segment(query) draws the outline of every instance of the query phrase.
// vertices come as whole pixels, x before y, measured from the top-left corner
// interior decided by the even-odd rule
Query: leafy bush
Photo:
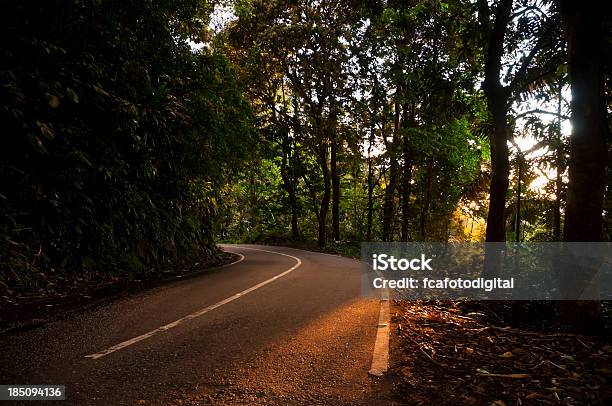
[[[250,114],[224,58],[207,52],[193,53],[187,41],[202,31],[209,11],[207,3],[193,0],[152,2],[140,0],[96,1],[53,0],[8,2],[3,3],[0,79],[0,120],[4,134],[0,142],[0,286],[10,294],[87,281],[100,283],[114,275],[137,275],[181,261],[218,255],[213,239],[220,198],[219,191],[247,157],[253,137]]]

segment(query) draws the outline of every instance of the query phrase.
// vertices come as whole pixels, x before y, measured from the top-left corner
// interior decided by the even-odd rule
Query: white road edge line
[[[379,323],[378,321],[376,337],[372,359],[371,368],[368,372],[370,375],[377,376],[383,376],[388,369],[389,359],[389,333],[390,329],[389,324],[389,300],[381,300],[380,304]]]
[[[159,333],[176,327],[184,322],[201,316],[223,305],[231,302],[268,284],[288,274],[301,266],[302,262],[298,257],[278,252],[239,246],[235,248],[252,250],[270,253],[289,257],[297,261],[296,264],[287,270],[273,277],[220,301],[181,318],[175,321],[162,326],[156,329],[117,344],[99,352],[85,356],[85,358],[98,359],[117,351],[149,338]],[[244,255],[242,258],[232,264],[240,262],[244,259]]]
[[[385,289],[381,291],[379,319],[373,353],[371,367],[368,373],[371,375],[381,377],[388,371],[389,363],[389,349],[390,329],[389,290]],[[376,274],[380,277],[384,277],[379,271],[375,270]]]
[[[245,258],[245,256],[239,253],[234,253],[234,254],[239,256],[240,258],[237,260],[233,262],[216,267],[215,269],[220,269],[228,267],[236,264],[242,262]]]

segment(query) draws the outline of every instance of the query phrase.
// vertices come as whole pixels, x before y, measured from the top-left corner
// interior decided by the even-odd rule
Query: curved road
[[[147,290],[77,314],[32,330],[0,336],[0,384],[65,384],[67,400],[61,404],[88,405],[178,404],[381,404],[385,402],[375,382],[367,374],[371,362],[379,315],[379,302],[361,299],[359,262],[341,257],[287,248],[249,245],[227,245],[225,250],[243,255],[244,260],[220,270]]]

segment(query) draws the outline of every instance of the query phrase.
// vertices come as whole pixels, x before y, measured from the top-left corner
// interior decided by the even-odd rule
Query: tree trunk
[[[507,144],[508,138],[508,131],[506,118],[507,110],[507,99],[502,95],[488,97],[493,100],[489,103],[496,107],[493,110],[494,133],[491,142],[491,161],[492,169],[490,190],[489,207],[487,219],[486,238],[486,242],[502,242],[506,241],[505,228],[505,208],[506,196],[509,184],[509,152]]]
[[[422,241],[426,241],[427,237],[427,222],[429,213],[429,209],[431,200],[432,176],[428,176],[426,181],[424,193],[421,208],[419,225],[421,237]],[[433,160],[431,157],[427,159],[427,169],[428,173],[431,173],[433,166]]]
[[[298,222],[298,213],[297,200],[294,186],[292,187],[290,195],[291,215],[291,226],[292,240],[296,241],[300,239],[299,235]]]
[[[389,156],[390,161],[389,170],[389,176],[385,190],[385,197],[383,211],[383,224],[382,237],[383,241],[391,241],[393,238],[393,216],[395,209],[395,195],[398,171],[398,164],[395,149],[395,145],[398,135],[400,123],[400,105],[398,100],[395,101],[395,113],[393,139],[390,145],[387,145],[387,153]]]
[[[366,241],[372,241],[372,234],[373,212],[373,194],[374,186],[373,181],[372,160],[372,156],[371,158],[374,136],[374,130],[372,127],[369,141],[367,162],[368,166],[367,184],[368,190],[367,215],[367,222]]]
[[[325,247],[326,243],[326,220],[330,202],[331,188],[331,182],[327,156],[327,147],[323,142],[319,147],[319,159],[323,175],[324,191],[321,203],[318,219],[318,243],[319,247]]]
[[[558,89],[557,112],[556,144],[556,168],[555,191],[555,197],[553,219],[553,237],[555,241],[561,241],[561,204],[563,183],[562,176],[564,169],[564,161],[561,125],[562,103],[562,83],[560,80]]]
[[[252,230],[255,226],[256,208],[257,202],[256,187],[255,172],[252,166],[250,171],[249,178],[249,184],[250,218],[250,229]]]
[[[393,216],[395,209],[395,199],[396,179],[398,170],[397,167],[397,159],[391,154],[390,158],[391,160],[389,170],[389,176],[385,190],[384,200],[382,234],[382,240],[387,242],[392,240],[393,236],[392,228],[393,224]]]
[[[340,239],[339,203],[340,197],[340,180],[337,167],[337,156],[338,142],[335,127],[332,131],[331,150],[331,163],[330,161],[331,169],[332,193],[332,233],[334,241],[339,241]]]
[[[282,145],[283,153],[280,171],[283,182],[283,187],[288,195],[291,212],[291,232],[293,240],[299,240],[298,222],[297,221],[298,216],[297,209],[298,211],[295,183],[296,183],[295,174],[295,169],[292,163],[292,153],[290,144],[288,139],[284,137]]]
[[[409,154],[405,149],[403,158],[404,160],[402,189],[402,214],[401,237],[401,242],[407,242],[409,239],[409,218],[410,198],[412,174],[412,165]]]
[[[300,232],[298,228],[297,219],[298,214],[297,213],[297,204],[295,196],[295,192],[291,198],[291,239],[294,241],[298,241],[300,238]]]
[[[553,237],[554,241],[561,241],[561,197],[563,181],[562,180],[562,174],[561,170],[559,166],[557,166],[557,173],[555,183],[555,191],[556,195],[554,204],[553,223]],[[559,152],[556,153],[559,154]]]
[[[519,155],[518,162],[518,180],[517,185],[516,206],[515,229],[515,241],[520,243],[520,239],[521,213],[521,192],[522,174],[523,158]]]
[[[484,91],[487,99],[488,108],[493,122],[493,131],[491,139],[491,158],[492,170],[489,206],[487,221],[486,242],[506,242],[505,231],[505,201],[508,188],[509,166],[507,111],[508,107],[509,89],[502,86],[500,79],[501,61],[504,50],[504,40],[507,27],[511,18],[512,0],[500,0],[495,13],[495,24],[488,43],[485,67]]]
[[[487,101],[488,110],[494,127],[490,137],[491,163],[492,170],[486,232],[486,242],[505,242],[505,201],[509,183],[509,155],[507,143],[508,139],[508,126],[507,122],[508,100],[510,93],[509,88],[502,85],[500,79],[504,49],[504,41],[507,28],[511,18],[512,0],[500,0],[495,11],[495,20],[493,28],[489,35],[489,42],[486,50],[485,69],[485,76],[483,87]],[[497,277],[501,275],[502,247],[498,244],[488,244],[485,251],[483,277]],[[489,23],[483,18],[483,24],[488,27]]]
[[[570,1],[562,1],[569,45],[569,63],[572,93],[571,110],[572,134],[570,140],[569,178],[564,237],[564,241],[602,241],[602,215],[605,180],[607,124],[606,119],[603,78],[603,65],[601,45],[603,37],[601,15],[593,10],[589,12],[590,7],[580,6]]]
[[[402,147],[403,159],[402,196],[401,195],[402,206],[401,242],[407,242],[409,239],[409,220],[410,198],[412,175],[412,160],[410,152],[410,147],[408,135],[405,134],[402,140],[403,142]],[[414,117],[415,107],[413,103],[410,109],[410,117],[406,119],[407,122],[405,126],[415,126],[415,119]],[[404,113],[408,108],[404,105]]]
[[[284,186],[289,198],[291,213],[291,232],[292,240],[296,241],[299,240],[298,219],[298,208],[296,190],[297,179],[296,176],[296,168],[298,161],[296,154],[295,146],[291,141],[289,137],[289,128],[283,125],[281,134],[282,138],[282,143],[283,155],[281,165],[281,176]],[[283,109],[286,113],[285,85],[284,80],[281,82],[282,100]],[[297,119],[298,109],[294,99],[294,120]],[[274,116],[274,120],[277,121],[276,109],[272,104],[271,109]],[[297,131],[299,127],[295,126],[294,130]]]
[[[607,158],[607,140],[608,132],[604,94],[603,55],[603,29],[604,3],[591,3],[587,5],[577,1],[561,0],[561,8],[568,45],[569,68],[572,92],[571,109],[572,134],[570,140],[569,181],[567,191],[567,203],[564,230],[564,240],[586,242],[601,241],[603,236],[603,223],[602,216],[605,185],[605,170]],[[579,330],[595,330],[600,326],[601,310],[599,301],[560,301],[557,309],[558,320]]]

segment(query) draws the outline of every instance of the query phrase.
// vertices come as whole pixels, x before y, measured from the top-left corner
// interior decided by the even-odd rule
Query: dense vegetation
[[[6,296],[77,282],[100,284],[110,278],[128,275],[132,278],[194,259],[203,263],[219,255],[213,243],[222,189],[237,172],[254,137],[250,111],[235,82],[230,65],[223,56],[206,50],[194,54],[187,42],[205,30],[210,6],[200,1],[86,1],[58,0],[3,2],[2,13],[1,119],[3,136],[0,151],[0,281]]]
[[[244,7],[216,38],[215,44],[236,66],[238,78],[258,118],[257,125],[264,140],[252,165],[232,187],[232,209],[226,214],[224,239],[233,240],[304,240],[341,249],[371,240],[394,241],[562,241],[569,195],[586,199],[573,205],[590,211],[589,232],[571,231],[566,240],[601,241],[603,188],[611,181],[603,179],[609,133],[603,96],[610,100],[609,47],[603,48],[608,29],[595,6],[577,17],[567,16],[564,32],[559,1],[448,1],[426,0],[410,2],[253,2],[249,9]],[[592,158],[574,158],[574,166],[594,164],[571,183],[569,125],[576,103],[570,106],[571,81],[567,42],[572,19],[592,21],[592,31],[583,35],[591,49],[581,58],[594,62],[591,76],[602,85],[587,103],[602,113],[587,120],[598,125],[596,146],[591,145]],[[609,210],[605,211],[605,239],[611,234]],[[568,183],[582,188],[579,193],[568,193]],[[585,223],[584,213],[576,214],[577,223]],[[576,131],[579,118],[573,115],[571,124]]]

